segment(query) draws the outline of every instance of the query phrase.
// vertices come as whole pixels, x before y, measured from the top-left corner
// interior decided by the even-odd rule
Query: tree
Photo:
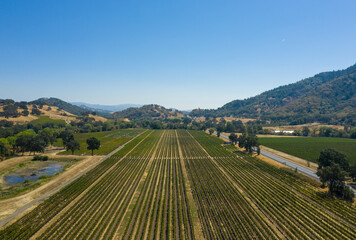
[[[3,158],[7,156],[8,154],[8,149],[5,143],[4,142],[0,142],[0,157]]]
[[[342,168],[337,164],[332,164],[332,165],[325,167],[322,168],[318,170],[317,174],[320,178],[320,181],[325,184],[325,183],[329,186],[329,190],[330,194],[338,192],[340,192],[341,188],[343,188],[346,172],[342,170]]]
[[[73,133],[69,132],[71,131],[65,130],[61,132],[59,136],[61,138],[62,138],[63,144],[64,146],[68,145],[66,144],[75,138],[74,137]]]
[[[238,138],[236,134],[232,133],[231,133],[229,137],[230,140],[232,144],[236,144],[238,140]]]
[[[310,131],[311,130],[307,127],[305,125],[302,129],[302,135],[304,136],[308,136]]]
[[[4,107],[3,110],[5,118],[14,117],[18,117],[19,114],[17,110],[17,106],[13,105],[8,105]]]
[[[21,149],[19,150],[24,154],[25,151],[30,151],[31,147],[31,143],[34,139],[36,135],[34,131],[31,129],[29,130],[28,130],[18,133],[16,137],[16,146]]]
[[[235,127],[232,122],[227,122],[226,127],[226,132],[230,132],[231,133],[235,132]]]
[[[67,152],[69,150],[71,150],[73,156],[75,150],[80,150],[80,146],[79,142],[74,139],[71,140],[67,143],[66,148]]]
[[[10,136],[8,137],[7,138],[8,144],[11,146],[12,150],[12,155],[14,155],[17,151],[16,141],[17,137],[15,136]]]
[[[341,170],[348,171],[349,169],[349,164],[347,159],[345,155],[333,149],[327,148],[320,152],[320,155],[317,161],[319,165],[318,168],[318,170],[324,167],[327,167],[332,165],[333,164],[337,164],[343,169]]]
[[[94,151],[94,150],[98,150],[100,147],[100,141],[94,137],[90,137],[90,138],[86,140],[87,144],[88,144],[87,149],[92,151],[92,156]]]
[[[250,153],[251,153],[254,148],[260,149],[259,148],[260,143],[259,145],[258,139],[256,135],[249,135],[243,134],[238,137],[239,147],[244,148]]]
[[[217,131],[217,137],[220,137],[221,132],[219,131]]]
[[[29,149],[27,149],[31,152],[35,152],[33,153],[40,152],[44,152],[45,148],[47,145],[46,141],[41,137],[43,136],[37,135],[30,141],[29,145]]]
[[[209,133],[211,136],[214,132],[214,129],[212,128],[209,129]]]
[[[355,127],[351,129],[350,137],[354,139],[356,139],[356,127]]]
[[[350,176],[355,183],[356,181],[356,163],[354,164],[350,167]]]
[[[351,202],[353,198],[353,191],[351,194],[349,187],[345,185],[344,181],[346,176],[349,169],[349,165],[345,155],[336,151],[332,149],[326,149],[321,152],[318,161],[319,166],[318,169],[317,174],[319,177],[321,182],[328,185],[330,195],[334,194],[343,198]]]
[[[32,115],[41,115],[41,111],[39,109],[35,108],[33,108],[31,112]]]

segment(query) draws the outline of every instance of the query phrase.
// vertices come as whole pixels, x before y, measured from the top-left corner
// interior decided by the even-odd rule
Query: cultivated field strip
[[[249,156],[239,156],[225,149],[218,140],[202,132],[181,130],[159,130],[147,132],[136,138],[115,154],[41,204],[34,210],[0,232],[0,239],[160,239],[346,239],[356,239],[355,217],[356,209],[349,204],[338,200],[326,199],[316,193],[315,188],[294,175]]]
[[[188,202],[186,198],[186,191],[182,171],[182,167],[179,160],[179,154],[176,136],[174,131],[165,131],[152,159],[152,163],[147,171],[147,175],[139,188],[136,199],[132,203],[132,211],[128,212],[125,218],[129,220],[122,224],[118,230],[122,234],[118,234],[118,239],[193,239],[194,236]]]
[[[107,159],[91,170],[49,198],[38,206],[32,211],[21,218],[14,223],[3,230],[0,231],[0,239],[28,239],[38,231],[77,197],[105,173],[115,164],[120,160],[121,156],[123,156],[128,152],[136,145],[150,134],[152,133],[148,131],[137,137],[127,144],[118,152],[113,156]]]
[[[249,196],[266,215],[270,219],[274,222],[286,237],[292,239],[356,239],[356,229],[348,220],[344,214],[345,219],[340,219],[340,214],[337,214],[342,205],[339,205],[337,209],[334,209],[330,206],[326,209],[312,200],[278,179],[277,177],[270,174],[270,170],[263,171],[261,165],[255,165],[255,162],[251,162],[252,158],[246,159],[236,157],[231,153],[231,158],[218,158],[222,155],[226,155],[226,149],[216,144],[208,135],[198,132],[191,132],[196,138],[214,158],[215,160],[236,182]],[[355,210],[350,204],[347,209],[351,209]],[[335,215],[330,213],[329,211],[335,212]],[[305,186],[307,184],[299,182]],[[306,188],[296,188],[300,190]],[[339,202],[339,200],[334,200],[334,202]]]
[[[191,182],[194,199],[195,199],[205,238],[208,239],[265,239],[269,238],[278,239],[279,235],[272,229],[262,216],[259,215],[250,203],[228,179],[212,161],[202,148],[188,132],[184,131],[179,131],[178,133],[186,168]],[[193,156],[201,156],[201,158],[190,159]]]
[[[160,134],[159,132],[154,132],[134,149],[140,148],[143,150],[141,157],[135,160],[124,158],[103,178],[92,188],[55,223],[42,234],[39,239],[96,239],[106,234],[105,227],[112,224],[112,216],[118,214],[120,219],[120,213],[123,213],[127,206],[128,201],[131,197],[148,163],[149,157],[152,152],[152,148],[157,144]],[[133,153],[132,151],[129,155]]]

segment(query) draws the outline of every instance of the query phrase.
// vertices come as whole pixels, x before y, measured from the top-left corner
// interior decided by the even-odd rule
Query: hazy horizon
[[[356,34],[354,30],[356,2],[351,0],[342,2],[328,1],[311,1],[286,2],[281,0],[272,2],[258,1],[243,3],[232,1],[194,1],[164,2],[70,1],[53,2],[45,1],[17,2],[6,0],[0,3],[0,98],[10,98],[19,101],[29,101],[44,97],[54,97],[69,102],[81,102],[104,105],[133,104],[158,104],[166,107],[187,110],[198,108],[215,109],[233,100],[252,97],[265,91],[310,77],[321,72],[344,69],[356,63]]]

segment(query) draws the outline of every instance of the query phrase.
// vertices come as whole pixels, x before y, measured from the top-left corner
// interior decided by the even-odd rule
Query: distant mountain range
[[[110,113],[111,112],[121,111],[131,107],[140,107],[143,105],[137,104],[128,104],[110,105],[91,104],[90,104],[82,102],[72,102],[71,104],[78,106],[85,109],[99,110]]]
[[[312,77],[299,81],[295,83],[279,87],[265,92],[254,97],[242,100],[234,100],[215,110],[197,109],[192,110],[189,116],[203,116],[208,117],[212,116],[217,117],[230,116],[252,118],[292,124],[300,124],[312,122],[331,123],[340,123],[354,125],[356,124],[356,64],[344,70],[320,73]]]

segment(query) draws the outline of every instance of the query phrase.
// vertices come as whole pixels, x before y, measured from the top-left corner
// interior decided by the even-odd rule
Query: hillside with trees
[[[189,114],[192,116],[218,117],[227,116],[231,116],[249,118],[255,118],[280,123],[297,124],[301,124],[313,122],[318,122],[330,124],[344,124],[356,126],[356,115],[355,111],[356,107],[356,64],[344,70],[320,73],[314,76],[295,83],[279,87],[265,92],[257,96],[242,100],[234,100],[215,110],[195,109]]]
[[[150,105],[145,105],[141,107],[137,108],[129,108],[122,111],[120,111],[116,112],[111,115],[112,118],[126,118],[132,120],[161,120],[177,118],[181,118],[185,115],[181,112],[176,110],[167,109],[162,106],[152,104]]]
[[[87,110],[69,103],[57,98],[41,98],[28,103],[31,104],[42,105],[55,106],[68,112],[75,115],[81,115],[86,112],[87,112]]]

